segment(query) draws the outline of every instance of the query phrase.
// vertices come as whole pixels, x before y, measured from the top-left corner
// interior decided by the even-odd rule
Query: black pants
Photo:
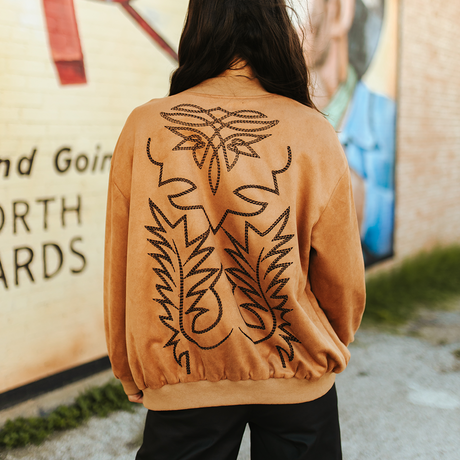
[[[248,422],[251,432],[251,460],[342,460],[336,389],[334,385],[331,390],[319,399],[301,404],[225,406],[171,411],[148,411],[144,433],[143,443],[136,456],[136,460],[236,460],[244,430]]]

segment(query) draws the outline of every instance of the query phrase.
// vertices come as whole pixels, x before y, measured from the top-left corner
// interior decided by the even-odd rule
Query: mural
[[[397,0],[296,0],[296,10],[305,30],[304,51],[311,71],[314,88],[314,100],[318,107],[328,118],[337,131],[348,160],[352,176],[354,194],[361,235],[364,256],[367,266],[393,254],[394,208],[395,127],[396,123],[396,44]]]
[[[80,41],[73,0],[43,0],[44,12],[52,56],[62,85],[75,84],[84,84],[87,82],[85,72],[82,48]],[[176,61],[178,58],[177,54],[171,47],[139,13],[134,9],[129,0],[100,0],[109,3],[118,3],[162,49]]]
[[[0,91],[2,95],[0,116],[0,344],[3,354],[0,376],[0,393],[99,358],[106,355],[102,310],[102,277],[104,226],[107,184],[111,153],[124,122],[133,108],[153,98],[166,96],[170,77],[176,63],[175,53],[189,0],[138,0],[134,1],[73,0],[0,0]],[[394,199],[394,144],[396,65],[396,0],[297,0],[301,17],[308,30],[305,50],[316,86],[314,100],[335,126],[346,151],[352,172],[365,256],[369,264],[392,254]]]
[[[129,1],[58,0],[0,0],[0,94],[0,314],[0,346],[3,351],[0,367],[0,393],[100,358],[107,355],[103,326],[102,291],[103,256],[107,184],[112,152],[124,122],[133,108],[153,98],[166,96],[169,88],[169,76],[177,63],[173,48],[177,48],[188,1],[136,0],[133,7]]]

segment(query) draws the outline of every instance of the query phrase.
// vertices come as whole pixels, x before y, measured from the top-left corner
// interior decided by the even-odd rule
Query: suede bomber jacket
[[[105,250],[104,313],[108,352],[114,374],[121,381],[127,395],[143,391],[145,407],[155,410],[173,410],[198,407],[245,404],[277,404],[306,402],[322,396],[333,386],[335,374],[344,370],[349,360],[348,347],[360,323],[365,301],[364,265],[347,161],[335,131],[320,113],[288,98],[265,92],[257,80],[228,78],[224,85],[216,78],[176,95],[150,101],[134,110],[126,122],[114,152],[109,182]]]

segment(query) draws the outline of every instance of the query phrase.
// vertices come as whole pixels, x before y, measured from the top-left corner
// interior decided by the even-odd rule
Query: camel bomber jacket
[[[348,344],[352,341],[361,319],[365,301],[364,268],[348,165],[337,135],[321,114],[290,99],[264,91],[257,80],[240,79],[232,91],[232,78],[222,92],[218,78],[176,95],[153,100],[135,109],[127,120],[114,152],[109,183],[106,228],[104,303],[105,330],[111,367],[128,395],[143,391],[145,407],[156,411],[225,405],[302,403],[322,396],[333,386],[335,374],[344,370],[349,360]]]

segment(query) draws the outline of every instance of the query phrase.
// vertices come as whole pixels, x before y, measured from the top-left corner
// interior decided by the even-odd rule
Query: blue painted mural
[[[396,81],[396,34],[397,0],[296,0],[297,10],[304,30],[304,50],[312,75],[314,101],[334,126],[347,156],[352,176],[354,195],[361,235],[364,256],[367,266],[393,255],[394,211],[395,185],[394,176],[395,167]]]

